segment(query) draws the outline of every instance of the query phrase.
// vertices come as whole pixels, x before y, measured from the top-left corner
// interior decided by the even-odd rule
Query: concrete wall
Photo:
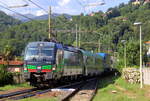
[[[143,83],[147,85],[150,85],[150,68],[143,68]]]

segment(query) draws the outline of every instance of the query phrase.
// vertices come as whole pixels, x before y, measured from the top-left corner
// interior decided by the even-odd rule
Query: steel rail
[[[96,94],[98,88],[99,80],[99,78],[96,82],[96,85],[92,94],[88,101],[92,101],[93,99]]]
[[[24,93],[33,92],[31,91],[36,91],[37,89],[38,88],[33,88],[31,89],[25,90],[13,92],[6,94],[2,94],[0,95],[0,99],[9,97],[22,94]]]
[[[72,86],[80,85],[82,82],[77,82],[72,84],[71,84],[58,87],[54,88],[52,88],[40,91],[34,92],[35,93],[29,92],[32,94],[27,94],[15,97],[8,98],[11,100],[18,100],[26,98],[35,96],[41,94],[42,94],[53,91],[55,89],[59,89],[68,88]]]
[[[97,78],[93,78],[95,79],[89,79],[83,82],[83,84],[79,85],[79,87],[72,92],[71,92],[67,95],[61,99],[59,100],[62,101],[70,101],[70,99],[76,95],[82,88],[83,87],[86,85],[88,85],[86,84],[94,80],[95,80],[97,81],[93,81],[96,83],[93,91],[92,94],[88,100],[88,101],[92,101],[92,100],[94,97],[98,86],[98,82]]]

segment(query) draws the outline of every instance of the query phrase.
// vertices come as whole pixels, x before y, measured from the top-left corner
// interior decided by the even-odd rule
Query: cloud
[[[70,1],[71,0],[59,0],[58,4],[59,6],[63,6],[67,5]]]
[[[58,13],[63,14],[61,13],[74,14],[72,15],[77,14],[79,13],[79,9],[74,9],[67,6],[62,6],[64,7],[58,6],[53,6],[52,9],[52,11],[56,12],[54,13]]]
[[[75,8],[78,6],[78,3],[77,5],[76,0],[58,0],[57,3],[57,5],[52,7],[52,11],[54,11],[56,13],[62,13],[60,14],[65,13],[74,15],[79,14],[80,10],[80,8]],[[74,3],[76,3],[76,4],[77,6],[73,6],[76,5]]]
[[[33,2],[35,2],[47,10],[49,5],[53,6],[52,8],[52,12],[59,13],[66,13],[76,15],[76,14],[80,14],[82,12],[88,13],[92,11],[96,11],[100,10],[107,11],[107,10],[109,7],[113,7],[117,5],[122,2],[127,2],[130,0],[104,0],[105,1],[106,5],[102,6],[92,7],[87,7],[85,8],[81,7],[81,6],[77,0],[52,0],[54,1],[52,2],[47,3],[45,2],[49,0],[44,1],[46,0],[33,0]],[[6,4],[10,6],[18,5],[22,4],[22,5],[27,3],[30,5],[26,7],[14,8],[10,8],[10,9],[20,13],[22,14],[29,13],[39,16],[44,14],[44,11],[43,11],[39,8],[27,0],[0,0],[0,1],[5,3]],[[103,0],[78,0],[79,1],[84,5],[89,4],[87,3],[91,3],[103,1]],[[0,10],[2,10],[6,12],[7,14],[9,13],[13,13],[9,11],[5,9],[4,10],[1,6]],[[0,5],[7,6],[1,3],[0,4]]]
[[[46,14],[43,10],[37,10],[35,15],[38,16],[40,16]]]
[[[26,2],[22,0],[0,0],[0,4],[5,6],[9,6],[7,7],[12,6],[21,6],[25,4],[26,4]]]

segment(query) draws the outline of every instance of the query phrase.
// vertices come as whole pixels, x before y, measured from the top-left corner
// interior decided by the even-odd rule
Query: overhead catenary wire
[[[16,14],[21,16],[30,20],[35,20],[33,19],[28,17],[22,14],[12,10],[2,5],[0,5],[0,7],[9,11],[16,13]]]
[[[8,6],[8,5],[1,1],[0,2],[0,3],[6,6]]]
[[[83,7],[85,6],[78,0],[76,0],[80,6],[81,5]]]
[[[79,5],[83,8],[85,14],[85,11],[86,13],[85,6],[78,0],[76,0]]]
[[[24,1],[27,4],[11,5],[11,6],[9,6],[7,5],[9,8],[21,8],[21,7],[26,7],[29,6],[28,3],[25,0],[21,0]],[[13,0],[14,1],[14,0]],[[4,3],[3,3],[4,4]],[[12,4],[12,3],[11,4]],[[6,5],[6,4],[5,5]]]
[[[27,0],[36,6],[41,9],[47,13],[48,13],[48,11],[42,7],[31,0]]]

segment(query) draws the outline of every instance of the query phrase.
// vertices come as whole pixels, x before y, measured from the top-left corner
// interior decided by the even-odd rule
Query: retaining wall
[[[132,84],[135,83],[140,83],[140,73],[139,69],[133,68],[124,68],[122,72],[122,75],[125,80]]]

